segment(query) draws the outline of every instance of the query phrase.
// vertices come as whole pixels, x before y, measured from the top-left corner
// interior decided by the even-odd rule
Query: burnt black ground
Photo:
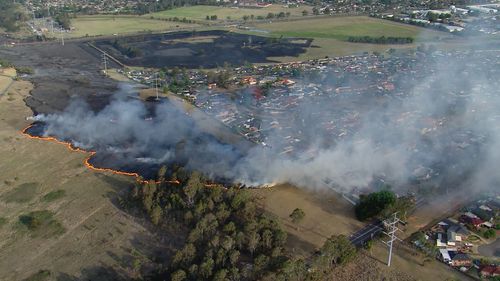
[[[312,41],[308,39],[304,39],[299,43],[293,39],[282,38],[274,39],[253,35],[248,35],[218,30],[211,31],[189,32],[179,32],[156,35],[145,35],[111,39],[99,40],[95,42],[97,46],[105,50],[127,65],[135,66],[158,67],[156,68],[169,67],[204,68],[212,68],[225,65],[227,63],[231,65],[241,65],[246,62],[255,63],[270,63],[275,62],[267,57],[293,56],[297,57],[301,54],[306,52]],[[115,40],[119,40],[123,45],[140,50],[140,55],[133,58],[128,57],[112,46]],[[214,37],[213,42],[182,42],[183,39],[190,39],[208,36]]]
[[[52,113],[64,110],[69,103],[71,98],[78,97],[85,99],[93,109],[98,110],[104,107],[108,102],[109,98],[118,88],[118,83],[100,73],[102,67],[99,55],[91,52],[96,52],[81,42],[69,42],[63,46],[55,42],[47,43],[26,44],[0,48],[0,57],[8,60],[19,66],[28,66],[34,68],[35,74],[25,78],[35,85],[30,97],[26,99],[26,104],[36,113]]]
[[[119,92],[134,98],[137,91],[133,89],[122,89],[122,84],[101,74],[102,64],[100,54],[83,42],[68,42],[63,46],[55,42],[46,43],[23,44],[12,47],[0,47],[0,57],[8,60],[18,66],[25,66],[32,67],[35,73],[24,78],[35,84],[30,96],[26,99],[26,103],[35,114],[48,114],[62,112],[68,106],[72,99],[77,98],[85,100],[95,112],[99,111],[109,104],[111,96]],[[95,147],[98,153],[93,156],[90,162],[97,167],[104,168],[110,168],[128,172],[137,172],[145,178],[154,178],[160,165],[156,164],[143,164],[136,161],[129,161],[130,157],[125,157],[119,154],[113,155]],[[209,141],[216,142],[214,135],[202,134],[191,141],[194,147],[203,147],[198,142]],[[180,151],[175,163],[186,163],[190,158]],[[27,133],[34,135],[41,135],[39,124]],[[108,61],[111,67],[119,67],[112,62]],[[154,105],[150,102],[145,102],[148,108]],[[143,154],[136,156],[153,156]],[[118,147],[127,144],[117,144]],[[63,139],[65,141],[79,141]]]

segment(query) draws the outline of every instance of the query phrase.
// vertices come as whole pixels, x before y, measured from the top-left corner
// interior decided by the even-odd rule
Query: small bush
[[[47,210],[42,210],[40,211],[34,211],[19,217],[20,224],[28,229],[34,237],[42,237],[46,238],[59,235],[65,232],[65,230],[61,223],[53,218],[53,213]]]
[[[51,275],[51,272],[48,270],[41,270],[36,273],[35,273],[29,277],[23,280],[26,281],[43,281],[48,280]]]
[[[0,228],[6,224],[7,224],[8,220],[4,217],[0,217]]]
[[[47,202],[51,202],[61,198],[65,196],[65,190],[56,190],[51,192],[50,192],[43,196],[42,201]]]

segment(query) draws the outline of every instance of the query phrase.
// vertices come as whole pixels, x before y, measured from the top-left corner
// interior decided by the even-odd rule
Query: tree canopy
[[[376,192],[366,195],[361,195],[359,203],[356,205],[355,209],[356,217],[360,220],[366,220],[377,216],[396,202],[396,195],[392,192],[388,190],[381,190],[383,191]]]
[[[23,22],[27,19],[26,15],[24,12],[24,10],[20,4],[18,4],[11,0],[4,0],[0,2],[0,27],[5,28],[7,31],[12,32],[18,31]]]

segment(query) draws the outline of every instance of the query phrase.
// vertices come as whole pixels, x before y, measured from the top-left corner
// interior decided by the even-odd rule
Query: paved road
[[[361,247],[367,242],[378,236],[384,229],[383,222],[378,220],[367,225],[353,234],[349,236],[350,241],[357,247]],[[422,198],[417,198],[415,204],[415,208],[411,212],[415,211],[417,209],[422,206],[427,202]]]
[[[362,246],[367,242],[375,237],[383,231],[383,225],[382,221],[376,221],[372,223],[367,225],[353,234],[349,236],[349,240],[357,247],[361,247]]]

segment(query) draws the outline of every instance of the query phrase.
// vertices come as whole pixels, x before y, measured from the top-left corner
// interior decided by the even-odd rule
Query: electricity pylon
[[[102,55],[103,64],[104,68],[104,74],[107,74],[107,56],[105,52],[103,52]]]
[[[397,217],[397,212],[393,214],[393,218],[385,220],[384,224],[388,230],[388,232],[382,232],[390,238],[388,241],[382,241],[383,243],[387,245],[389,249],[389,253],[387,265],[389,267],[391,266],[392,254],[393,249],[393,245],[396,240],[403,241],[397,237],[396,234],[397,231],[401,231],[397,226],[398,223],[401,222]]]

